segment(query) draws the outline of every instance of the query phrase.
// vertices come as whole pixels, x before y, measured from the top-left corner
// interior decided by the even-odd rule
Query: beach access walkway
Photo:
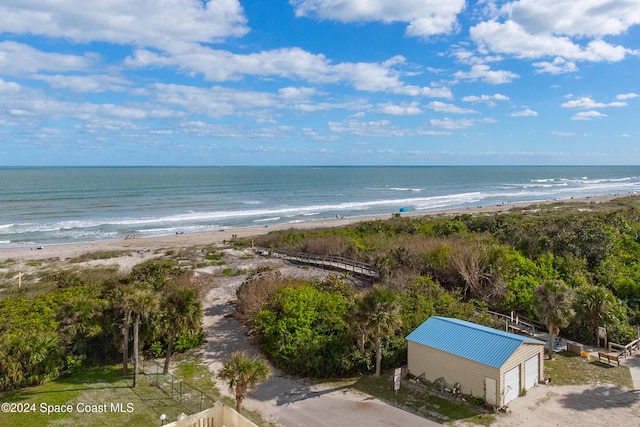
[[[372,280],[379,280],[379,273],[373,266],[356,260],[333,256],[317,255],[299,252],[276,251],[272,251],[264,249],[259,249],[257,253],[283,259],[290,262],[314,266],[317,267],[346,272],[355,276],[362,277]]]

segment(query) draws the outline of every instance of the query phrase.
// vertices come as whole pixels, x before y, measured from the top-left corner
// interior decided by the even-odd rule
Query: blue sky
[[[522,0],[518,1],[410,0],[137,0],[2,0],[0,10],[0,165],[401,165],[640,164],[640,0]]]

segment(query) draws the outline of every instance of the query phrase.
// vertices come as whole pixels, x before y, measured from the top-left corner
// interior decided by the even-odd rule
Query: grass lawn
[[[9,413],[0,410],[0,426],[28,427],[35,426],[103,426],[107,425],[118,426],[160,426],[160,414],[167,414],[167,422],[175,421],[178,415],[185,411],[179,404],[169,398],[166,393],[154,386],[144,375],[140,376],[139,386],[135,389],[131,387],[132,379],[122,379],[121,365],[113,365],[104,367],[90,368],[72,376],[62,377],[52,382],[40,386],[25,388],[16,393],[0,393],[0,402],[7,403],[26,404],[31,411],[27,413]],[[56,412],[64,408],[71,409],[66,413]],[[53,412],[47,413],[49,407]]]
[[[14,410],[21,407],[30,411],[21,413],[0,411],[0,426],[24,427],[41,426],[78,426],[89,427],[108,426],[160,426],[160,414],[167,414],[166,423],[174,421],[180,413],[192,414],[212,406],[216,399],[235,409],[235,401],[222,396],[213,381],[211,372],[201,361],[199,357],[189,353],[177,356],[179,360],[173,372],[175,377],[172,388],[170,377],[162,376],[157,377],[161,387],[156,386],[154,374],[149,377],[140,374],[138,388],[132,388],[132,377],[123,379],[121,365],[112,365],[85,369],[71,376],[65,376],[46,384],[22,389],[17,392],[0,393],[0,403],[14,404]],[[268,426],[260,414],[252,411],[243,411],[243,415],[259,425]],[[177,377],[184,382],[180,387]]]
[[[597,358],[591,357],[590,361],[585,361],[582,357],[567,352],[555,353],[554,360],[544,360],[545,371],[544,376],[552,378],[552,385],[578,385],[599,384],[608,383],[622,386],[632,390],[633,384],[629,368],[621,365],[620,367],[598,362]]]

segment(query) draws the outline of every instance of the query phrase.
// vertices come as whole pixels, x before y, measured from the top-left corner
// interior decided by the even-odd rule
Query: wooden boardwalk
[[[278,252],[266,250],[260,250],[261,253],[286,260],[292,262],[297,263],[335,270],[347,272],[356,276],[364,277],[373,280],[379,280],[379,272],[370,265],[354,260],[341,257],[316,255],[299,252],[286,252],[282,251]]]

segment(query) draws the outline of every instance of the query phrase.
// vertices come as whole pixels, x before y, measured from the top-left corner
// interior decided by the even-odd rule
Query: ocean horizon
[[[328,220],[338,217],[360,217],[392,214],[400,212],[427,213],[470,207],[566,199],[604,195],[633,194],[640,191],[640,166],[223,166],[174,167],[158,166],[101,166],[97,167],[0,167],[0,245],[6,247],[121,239],[129,235],[143,237],[306,222]]]

